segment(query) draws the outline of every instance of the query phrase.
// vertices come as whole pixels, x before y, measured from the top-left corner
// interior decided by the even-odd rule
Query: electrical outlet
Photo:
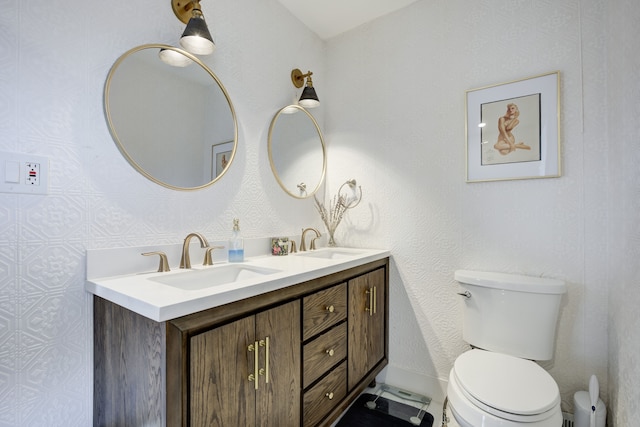
[[[48,190],[48,175],[49,161],[46,157],[29,154],[6,152],[0,152],[0,192],[9,193],[42,194],[47,194]]]
[[[40,185],[40,164],[36,163],[28,162],[26,165],[26,171],[25,175],[26,179],[26,185]]]

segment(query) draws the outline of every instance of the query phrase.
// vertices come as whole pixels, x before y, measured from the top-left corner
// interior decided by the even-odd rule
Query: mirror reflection
[[[279,110],[273,119],[270,127],[268,141],[268,150],[271,168],[276,179],[285,192],[294,197],[303,199],[314,195],[320,187],[324,179],[326,168],[326,156],[324,140],[320,129],[314,117],[305,109],[297,105],[290,105]]]
[[[156,183],[172,189],[191,190],[203,188],[217,181],[231,165],[235,153],[237,141],[237,125],[235,113],[227,92],[215,74],[196,57],[180,49],[165,45],[143,45],[130,50],[118,59],[109,73],[105,87],[105,111],[112,136],[125,158],[142,174]],[[160,50],[170,51],[187,59],[187,67],[172,66],[160,59]]]

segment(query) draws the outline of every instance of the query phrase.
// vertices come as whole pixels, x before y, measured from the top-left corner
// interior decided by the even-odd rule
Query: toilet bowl
[[[561,427],[563,423],[559,389],[554,379],[533,360],[550,360],[553,356],[555,334],[561,299],[566,290],[566,284],[561,280],[509,274],[460,270],[455,272],[455,278],[465,290],[458,294],[464,297],[463,322],[463,337],[474,349],[462,353],[455,361],[450,373],[447,389],[447,396],[451,413],[461,427]]]
[[[557,427],[562,425],[561,401],[558,386],[550,375],[535,362],[503,354],[475,349],[464,353],[457,358],[450,373],[447,392],[450,408],[457,422],[463,427],[514,427],[518,426],[537,427]]]

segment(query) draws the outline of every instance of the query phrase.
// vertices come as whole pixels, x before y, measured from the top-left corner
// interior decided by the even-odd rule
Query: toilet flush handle
[[[458,295],[460,295],[464,297],[466,298],[464,299],[468,299],[471,298],[472,295],[471,294],[469,291],[464,291],[466,292],[459,292]]]

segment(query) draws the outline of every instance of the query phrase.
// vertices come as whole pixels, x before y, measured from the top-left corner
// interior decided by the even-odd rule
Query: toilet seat
[[[485,425],[514,426],[526,423],[530,426],[557,426],[557,419],[561,423],[560,398],[558,386],[550,375],[535,362],[503,354],[480,350],[471,350],[458,357],[450,374],[448,393],[454,411],[472,418],[482,418]],[[494,419],[493,423],[488,421]]]

